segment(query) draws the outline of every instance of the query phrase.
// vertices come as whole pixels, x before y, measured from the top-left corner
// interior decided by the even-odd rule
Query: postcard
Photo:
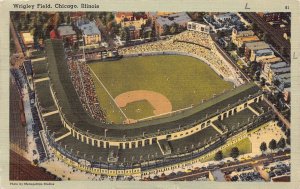
[[[3,1],[0,5],[3,16],[1,20],[2,33],[1,42],[1,91],[3,95],[1,139],[0,187],[5,188],[89,188],[106,187],[111,188],[154,187],[163,188],[210,187],[225,188],[281,187],[296,188],[300,186],[299,155],[299,104],[297,100],[299,96],[299,34],[298,30],[299,12],[299,1],[282,1],[274,4],[270,1],[241,2],[235,6],[233,1],[212,2],[200,1],[150,1],[96,1],[92,3],[79,2]]]

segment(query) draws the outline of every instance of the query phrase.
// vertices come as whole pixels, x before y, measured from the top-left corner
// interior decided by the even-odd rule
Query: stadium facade
[[[53,148],[57,157],[73,167],[96,174],[117,175],[145,175],[158,171],[173,169],[185,164],[198,162],[230,143],[234,143],[246,137],[248,132],[266,123],[272,124],[273,113],[264,100],[264,94],[255,84],[249,83],[222,94],[182,112],[160,118],[125,125],[121,124],[109,124],[94,119],[84,110],[71,80],[67,64],[67,58],[62,40],[47,40],[46,45],[46,58],[39,61],[32,62],[33,72],[33,83],[36,96],[36,104],[43,128],[50,144]]]

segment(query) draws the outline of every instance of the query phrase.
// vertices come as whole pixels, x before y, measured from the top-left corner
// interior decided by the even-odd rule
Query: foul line
[[[90,70],[96,78],[101,85],[105,90],[110,97],[113,101],[115,104],[119,109],[126,119],[128,119],[128,118],[122,110],[118,105],[107,89],[101,81],[97,76],[93,70],[89,67]]]

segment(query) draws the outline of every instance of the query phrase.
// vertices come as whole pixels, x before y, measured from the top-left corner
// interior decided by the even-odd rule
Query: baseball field
[[[169,112],[190,107],[210,98],[232,88],[233,84],[223,80],[205,63],[197,59],[188,56],[174,55],[161,55],[157,56],[148,56],[125,58],[116,61],[98,62],[89,63],[96,90],[101,106],[106,113],[108,120],[115,123],[121,123],[129,120],[131,122],[151,116],[160,115]]]

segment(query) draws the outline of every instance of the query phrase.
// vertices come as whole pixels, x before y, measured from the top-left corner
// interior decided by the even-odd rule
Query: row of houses
[[[260,77],[265,78],[266,82],[274,85],[278,91],[283,92],[285,96],[285,100],[288,101],[290,92],[291,81],[290,74],[290,65],[282,60],[280,57],[276,56],[276,55],[272,47],[268,44],[263,41],[254,41],[250,42],[246,42],[244,45],[245,49],[245,60],[248,62],[256,62],[260,64],[261,66],[261,73]]]
[[[134,39],[140,38],[143,33],[145,32],[149,32],[155,29],[155,34],[158,36],[165,35],[166,33],[166,27],[170,27],[173,25],[186,29],[187,25],[191,20],[190,16],[185,12],[176,12],[178,13],[170,12],[154,12],[140,13],[136,15],[132,12],[117,12],[115,15],[115,20],[117,24],[121,24],[121,27],[125,27],[129,28],[130,32],[135,34],[130,36]],[[152,22],[148,22],[148,26],[147,23],[148,19]]]
[[[86,19],[78,19],[75,23],[75,25],[61,25],[55,30],[53,29],[50,33],[50,37],[51,39],[60,38],[64,39],[66,42],[72,45],[76,42],[78,41],[78,33],[74,30],[78,29],[81,32],[84,45],[86,46],[91,45],[98,45],[101,41],[101,33],[99,29],[94,21],[90,21]]]

